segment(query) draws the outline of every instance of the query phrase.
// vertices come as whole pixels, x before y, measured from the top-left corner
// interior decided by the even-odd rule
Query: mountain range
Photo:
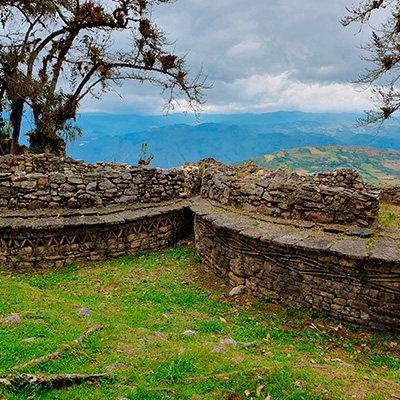
[[[386,184],[395,185],[400,184],[400,151],[391,149],[380,149],[364,146],[317,145],[285,150],[280,150],[272,154],[268,154],[241,161],[233,164],[239,166],[253,160],[259,167],[274,169],[282,167],[300,173],[307,173],[332,171],[338,168],[350,168],[358,170],[366,182],[378,184]]]
[[[77,119],[77,125],[83,130],[83,135],[74,142],[68,144],[67,155],[77,159],[83,159],[88,163],[99,161],[113,161],[119,163],[137,164],[143,143],[147,143],[148,155],[153,154],[155,157],[150,166],[166,168],[178,166],[188,162],[196,162],[202,158],[211,157],[226,163],[231,163],[265,154],[270,154],[283,149],[292,149],[306,146],[325,145],[369,146],[376,148],[388,148],[400,150],[400,124],[397,120],[390,121],[378,130],[365,127],[358,128],[354,126],[361,115],[348,113],[338,114],[321,114],[283,111],[279,112],[259,114],[201,115],[199,123],[193,115],[174,114],[167,116],[155,116],[96,114],[81,114]]]

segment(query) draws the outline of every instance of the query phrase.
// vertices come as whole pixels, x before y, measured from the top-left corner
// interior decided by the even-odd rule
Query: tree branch
[[[87,381],[93,381],[106,379],[110,379],[110,374],[106,373],[102,373],[100,374],[59,374],[47,376],[41,375],[24,374],[18,375],[12,375],[7,377],[4,382],[6,386],[19,386],[24,383],[25,384],[37,385],[42,386],[61,387],[70,386],[74,384],[81,384]]]
[[[61,345],[57,351],[38,358],[33,359],[28,362],[24,364],[12,367],[12,369],[21,369],[31,365],[39,364],[46,361],[56,359],[61,356],[63,352],[67,349],[72,349],[71,345],[65,344]],[[79,343],[83,341],[83,339],[97,331],[102,329],[105,327],[102,325],[97,325],[85,331],[80,335],[77,339],[73,340],[72,346]]]

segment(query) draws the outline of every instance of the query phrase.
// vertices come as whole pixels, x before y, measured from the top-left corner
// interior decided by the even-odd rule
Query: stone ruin
[[[59,158],[51,154],[40,154],[42,155],[6,156],[0,157],[0,208],[15,209],[48,209],[63,208],[72,209],[109,206],[148,202],[157,203],[175,198],[188,198],[196,191],[199,184],[199,173],[197,168],[174,168],[168,169],[144,168],[136,167],[125,164],[116,165],[111,162],[103,162],[87,165],[81,160],[74,160],[70,158]]]
[[[208,159],[178,168],[162,169],[105,163],[87,164],[69,158],[61,159],[49,154],[0,157],[0,261],[4,268],[60,268],[68,264],[95,261],[108,257],[118,257],[138,250],[153,249],[176,243],[194,230],[196,247],[204,266],[236,286],[242,285],[255,296],[262,296],[284,305],[324,311],[336,318],[373,329],[400,331],[400,231],[380,228],[378,222],[380,189],[364,183],[354,170],[340,169],[335,172],[303,176],[281,169],[274,171],[259,169],[251,163],[239,169]]]
[[[349,169],[339,169],[332,173],[323,173],[301,176],[294,172],[289,172],[282,168],[272,171],[265,171],[259,168],[253,174],[254,166],[250,165],[251,171],[245,168],[241,170],[227,165],[220,164],[213,168],[206,168],[202,180],[202,196],[221,203],[238,207],[243,207],[244,210],[285,219],[296,219],[335,224],[353,224],[364,227],[371,227],[377,225],[378,221],[379,205],[378,194],[377,190],[367,190],[365,185],[357,171]]]

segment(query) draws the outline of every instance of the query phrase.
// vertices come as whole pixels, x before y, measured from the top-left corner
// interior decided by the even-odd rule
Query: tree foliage
[[[361,47],[370,55],[363,58],[370,62],[370,66],[366,71],[356,82],[365,84],[372,87],[372,92],[376,99],[377,106],[374,110],[366,111],[366,117],[359,121],[363,124],[370,124],[381,123],[391,117],[394,113],[400,109],[400,92],[398,87],[398,83],[400,76],[400,0],[363,0],[360,5],[351,8],[347,8],[347,14],[341,21],[344,26],[356,23],[360,24],[360,30],[366,25],[372,29],[372,33],[369,41]],[[371,25],[376,14],[378,20],[384,20],[384,22],[375,27]]]
[[[25,111],[32,112],[34,127],[29,133],[31,151],[40,152],[47,149],[61,155],[65,153],[65,139],[73,138],[81,132],[70,122],[75,118],[80,101],[89,95],[100,98],[102,94],[128,80],[146,81],[159,86],[167,94],[166,109],[173,107],[178,94],[183,94],[189,108],[196,111],[203,102],[203,91],[206,87],[204,78],[199,74],[190,80],[184,58],[171,53],[169,44],[165,35],[151,20],[153,7],[161,3],[170,3],[174,0],[39,0],[2,0],[0,6],[0,100],[0,113],[9,112],[12,131],[11,153],[18,152],[22,118]],[[130,35],[130,45],[117,46],[126,35]]]

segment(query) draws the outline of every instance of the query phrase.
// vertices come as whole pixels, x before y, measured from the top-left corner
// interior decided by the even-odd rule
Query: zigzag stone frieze
[[[0,221],[0,261],[3,265],[24,268],[60,267],[78,262],[97,261],[110,257],[118,257],[140,250],[155,249],[172,244],[186,237],[193,228],[193,218],[190,213],[187,200],[183,200],[155,205],[140,205],[125,207],[118,207],[103,209],[23,211],[15,211],[3,212]]]

